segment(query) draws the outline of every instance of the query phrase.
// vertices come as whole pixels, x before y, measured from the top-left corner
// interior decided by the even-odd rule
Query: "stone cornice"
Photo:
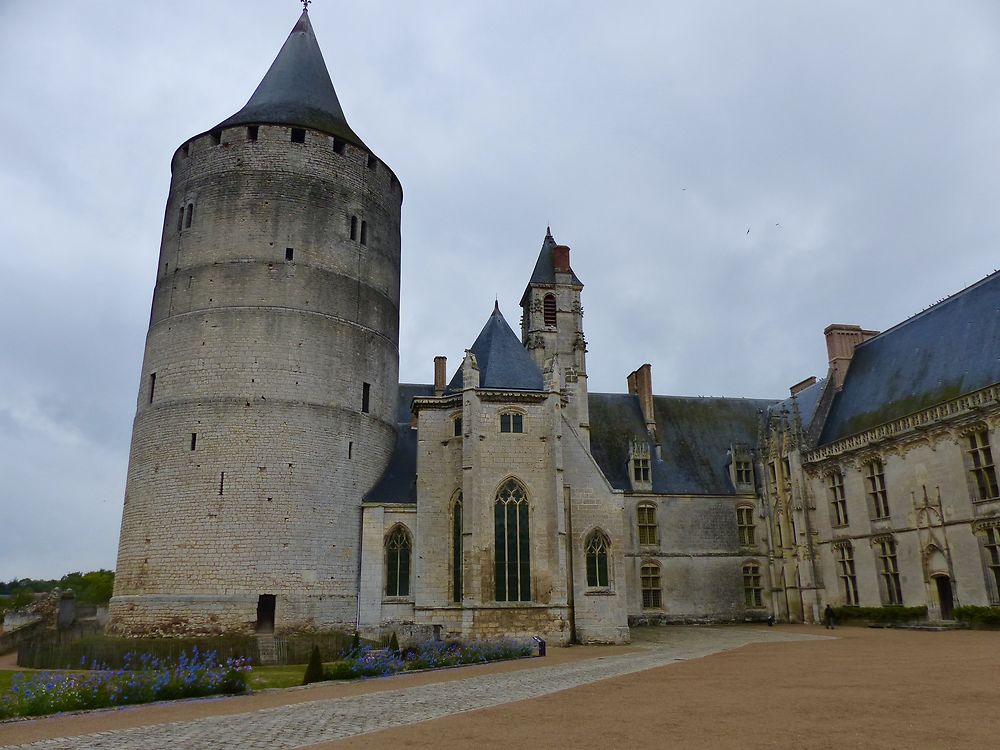
[[[966,420],[982,419],[982,411],[1000,407],[1000,383],[986,388],[949,400],[867,430],[807,451],[803,457],[805,463],[816,463],[835,457],[864,451],[879,443],[903,443],[926,439],[929,430],[948,427]]]

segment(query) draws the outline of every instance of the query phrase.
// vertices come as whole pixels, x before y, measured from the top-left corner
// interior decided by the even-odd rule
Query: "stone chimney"
[[[552,258],[553,268],[555,272],[561,272],[565,273],[570,272],[570,247],[563,245],[557,245],[552,248]]]
[[[851,360],[856,346],[865,341],[877,335],[879,331],[864,330],[858,325],[832,324],[824,328],[824,333],[828,352],[830,380],[836,391],[842,390]]]
[[[480,384],[480,373],[477,360],[474,354],[471,350],[466,350],[462,365],[463,381],[463,389],[478,388]]]
[[[790,387],[790,395],[794,396],[813,385],[817,382],[817,378],[815,376],[811,376]]]
[[[649,433],[655,440],[655,432],[656,428],[653,407],[651,372],[651,365],[647,363],[628,375],[628,387],[629,393],[638,397],[643,416]]]
[[[434,392],[435,396],[439,396],[443,395],[446,385],[447,380],[446,376],[447,358],[439,355],[434,357]]]

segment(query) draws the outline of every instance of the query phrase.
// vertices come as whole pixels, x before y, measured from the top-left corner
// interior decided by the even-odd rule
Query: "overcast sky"
[[[403,186],[401,381],[429,382],[434,354],[446,354],[453,370],[492,310],[494,296],[516,330],[519,300],[549,222],[558,241],[572,246],[572,267],[583,281],[590,391],[624,391],[627,372],[650,361],[657,394],[783,397],[791,384],[827,368],[822,328],[834,321],[885,329],[993,271],[1000,262],[1000,4],[995,2],[747,1],[532,0],[421,2],[316,0],[309,13],[350,124],[399,176]],[[0,289],[0,578],[58,576],[71,570],[114,566],[128,452],[172,151],[187,139],[242,108],[282,44],[301,9],[294,0],[172,0],[168,2],[0,0],[0,202],[4,216]]]

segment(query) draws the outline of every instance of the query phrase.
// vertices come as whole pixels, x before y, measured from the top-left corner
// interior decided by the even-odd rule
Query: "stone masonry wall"
[[[196,137],[175,153],[131,449],[115,593],[110,610],[110,628],[117,632],[252,630],[259,594],[276,595],[276,630],[288,631],[353,625],[356,620],[360,499],[381,473],[393,448],[398,365],[399,235],[401,187],[385,165],[349,143],[337,154],[330,136],[307,130],[305,143],[291,143],[288,127],[261,125],[254,142],[242,126]],[[362,411],[363,383],[369,383],[368,411]]]

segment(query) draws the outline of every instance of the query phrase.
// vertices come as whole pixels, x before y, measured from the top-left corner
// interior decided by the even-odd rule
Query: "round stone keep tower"
[[[395,176],[348,126],[307,15],[304,11],[248,105],[213,129],[188,140],[175,152],[132,439],[111,620],[112,631],[133,634],[291,631],[355,626],[357,607],[361,498],[383,471],[393,449],[398,379],[398,326],[401,188]]]

